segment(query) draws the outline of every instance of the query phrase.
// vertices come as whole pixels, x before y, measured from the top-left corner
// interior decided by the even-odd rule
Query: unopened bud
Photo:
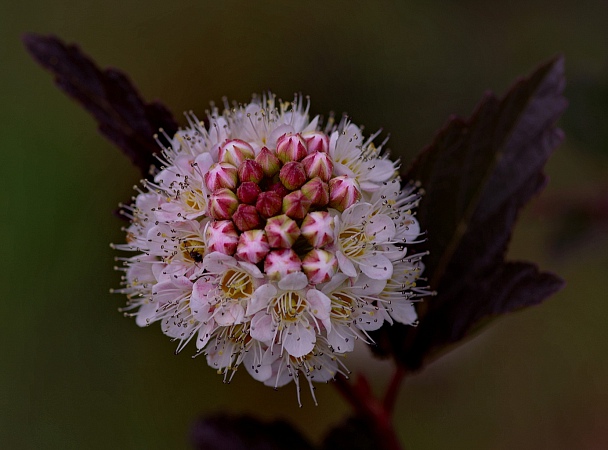
[[[264,263],[264,271],[271,280],[278,280],[291,273],[297,272],[301,270],[301,261],[296,253],[291,249],[272,250],[266,257]]]
[[[218,189],[223,188],[234,189],[237,185],[237,168],[231,164],[223,162],[219,162],[212,165],[207,173],[204,174],[204,181],[209,190],[212,192]]]
[[[313,206],[324,206],[328,204],[329,200],[329,189],[328,184],[324,182],[318,177],[316,177],[309,181],[305,184],[300,189],[305,196],[310,199]]]
[[[266,222],[265,230],[270,247],[275,248],[290,248],[300,235],[300,230],[295,221],[290,218],[286,215],[281,215],[272,217]]]
[[[244,233],[240,235],[236,253],[238,257],[253,264],[256,264],[263,260],[268,253],[270,249],[265,232],[259,229],[242,232]]]
[[[264,175],[261,165],[254,160],[249,159],[244,161],[239,165],[238,170],[238,177],[241,182],[248,182],[259,183],[263,179]]]
[[[302,164],[298,162],[293,161],[285,164],[281,169],[279,175],[280,180],[283,185],[289,190],[293,190],[297,189],[303,185],[306,181],[306,174],[304,168]]]
[[[338,266],[338,260],[334,254],[325,250],[315,249],[308,252],[302,261],[302,269],[312,284],[324,283],[330,280],[336,273]]]
[[[215,219],[230,219],[237,208],[239,204],[238,198],[234,192],[227,188],[222,188],[214,191],[209,199],[209,215]]]
[[[259,195],[261,191],[260,187],[256,183],[250,182],[241,183],[237,189],[237,196],[238,200],[242,203],[249,204],[255,204]]]
[[[326,211],[316,211],[308,214],[304,219],[301,225],[301,234],[313,247],[320,248],[332,243],[334,239],[334,229],[335,225],[333,217]]]
[[[206,228],[205,233],[209,250],[211,252],[215,251],[229,255],[233,255],[235,253],[239,239],[238,233],[232,221],[228,220],[222,220],[218,221],[210,222]]]
[[[219,162],[227,162],[237,167],[246,159],[255,159],[254,149],[247,142],[237,139],[232,139],[225,142],[219,150]]]
[[[236,227],[240,230],[243,231],[251,230],[260,226],[261,220],[254,206],[245,204],[240,204],[237,208],[232,217]]]
[[[333,164],[328,154],[321,152],[317,152],[309,155],[302,160],[302,165],[303,165],[308,178],[320,177],[323,181],[328,182],[331,178],[333,170]]]
[[[328,136],[324,133],[320,131],[312,131],[303,134],[302,136],[306,142],[309,154],[316,152],[328,152],[329,146],[329,140]]]
[[[356,203],[361,197],[361,192],[357,182],[354,178],[345,175],[332,178],[329,182],[329,189],[330,193],[329,206],[336,209],[341,212]]]
[[[283,198],[282,205],[282,210],[284,214],[292,218],[297,220],[302,219],[306,216],[310,207],[312,203],[310,199],[305,196],[300,190],[292,192]]]
[[[281,198],[287,195],[290,191],[279,181],[279,182],[269,185],[266,191],[270,192],[274,192],[278,194]]]
[[[306,143],[299,134],[293,134],[289,133],[280,137],[277,141],[277,146],[276,153],[278,158],[284,163],[292,161],[299,161],[307,155],[307,150]]]
[[[266,177],[272,177],[279,172],[281,166],[281,162],[277,156],[267,148],[263,147],[259,154],[256,156],[255,161],[260,164]]]
[[[257,199],[256,204],[256,209],[262,218],[269,218],[274,216],[280,212],[282,208],[282,197],[277,193],[273,191],[269,191],[260,193]]]

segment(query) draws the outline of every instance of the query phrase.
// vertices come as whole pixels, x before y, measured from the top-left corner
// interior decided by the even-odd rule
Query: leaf
[[[384,447],[381,436],[376,435],[375,430],[370,425],[370,421],[361,416],[352,416],[337,426],[331,429],[323,441],[321,448],[323,450],[380,450]]]
[[[426,299],[418,305],[419,323],[417,327],[398,326],[384,327],[373,335],[381,354],[393,353],[398,361],[411,370],[419,369],[432,357],[465,337],[485,319],[539,303],[563,287],[564,282],[555,275],[541,271],[532,263],[505,261],[505,254],[514,224],[521,208],[545,186],[547,180],[542,171],[547,159],[563,138],[563,133],[554,125],[567,105],[562,93],[564,86],[564,62],[560,56],[540,66],[531,76],[516,82],[500,101],[491,93],[486,94],[469,119],[452,118],[438,133],[431,145],[424,149],[405,175],[404,180],[419,180],[425,193],[418,209],[418,218],[429,239],[423,244],[430,253],[424,260],[426,266],[425,273],[437,295]]]
[[[144,176],[148,176],[150,167],[157,162],[153,155],[159,148],[153,136],[161,127],[171,136],[177,131],[178,127],[170,111],[159,102],[145,103],[126,75],[115,69],[102,70],[76,46],[66,44],[54,36],[42,36],[34,34],[25,34],[23,41],[28,51],[38,63],[55,75],[55,82],[64,92],[83,106],[97,121],[100,132],[121,149],[141,171]]]
[[[198,450],[313,450],[311,444],[306,441],[299,432],[286,422],[280,421],[265,423],[248,416],[234,417],[226,415],[217,415],[197,421],[192,428],[191,439],[193,447]]]

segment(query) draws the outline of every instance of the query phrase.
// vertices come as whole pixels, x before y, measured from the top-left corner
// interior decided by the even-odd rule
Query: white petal
[[[374,236],[374,243],[381,244],[387,242],[393,239],[395,235],[395,225],[392,219],[388,216],[384,214],[377,214],[370,219],[366,225],[365,232],[368,236]]]
[[[278,287],[282,290],[300,290],[305,288],[308,284],[308,279],[306,275],[302,272],[294,272],[289,274],[283,278],[278,282]]]
[[[260,312],[255,315],[251,321],[251,329],[250,334],[252,338],[264,343],[270,344],[274,336],[274,333],[271,314],[270,315],[265,312]]]
[[[407,325],[416,322],[417,318],[417,314],[413,304],[406,300],[401,301],[392,301],[389,311],[390,314],[396,321]]]
[[[338,251],[336,254],[338,261],[339,267],[342,272],[350,277],[357,277],[357,272],[353,264],[342,252]]]
[[[154,316],[156,316],[158,304],[155,302],[151,302],[140,307],[137,313],[136,318],[136,324],[141,327],[146,326],[158,319]]]
[[[208,323],[203,323],[198,332],[198,337],[196,341],[196,345],[198,350],[202,350],[207,344],[216,326],[215,322],[211,319]]]
[[[393,266],[389,259],[382,255],[378,254],[374,255],[370,254],[363,257],[359,260],[359,266],[360,270],[372,279],[387,280],[392,276],[393,270]]]
[[[329,317],[331,309],[331,301],[328,296],[321,292],[315,289],[310,289],[307,293],[307,300],[310,307],[310,312],[316,317],[325,323],[326,322],[330,326]]]
[[[336,353],[344,353],[353,351],[354,347],[355,339],[351,330],[346,325],[340,324],[334,324],[334,326],[327,336],[328,344],[334,349]]]
[[[252,296],[251,300],[248,304],[246,314],[249,316],[254,314],[261,310],[266,308],[271,299],[275,297],[277,293],[277,290],[272,284],[268,283],[257,288],[254,292]]]
[[[228,267],[235,266],[237,262],[233,257],[219,252],[213,252],[207,255],[206,255],[203,261],[203,267],[211,273],[220,273],[224,271]]]
[[[284,331],[282,344],[285,350],[292,356],[297,358],[305,355],[309,353],[313,350],[316,340],[316,335],[314,329],[311,327],[307,327],[300,323],[290,326]]]

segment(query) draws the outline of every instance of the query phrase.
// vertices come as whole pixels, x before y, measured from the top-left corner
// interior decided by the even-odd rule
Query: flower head
[[[179,342],[179,351],[192,339],[213,367],[230,380],[241,363],[254,378],[274,388],[303,377],[309,383],[329,380],[344,369],[339,357],[352,350],[356,339],[372,342],[367,332],[388,323],[416,324],[416,313],[412,303],[429,292],[416,283],[423,270],[422,255],[408,255],[408,245],[417,240],[421,230],[413,212],[420,196],[412,185],[402,190],[396,167],[373,142],[375,136],[365,139],[360,128],[346,121],[321,129],[318,116],[310,120],[307,107],[299,96],[292,104],[278,101],[272,96],[263,96],[237,108],[212,109],[204,123],[192,116],[189,127],[175,134],[171,147],[163,148],[164,167],[136,198],[134,204],[123,208],[131,223],[127,230],[127,243],[115,248],[136,253],[132,258],[124,258],[123,286],[116,291],[128,295],[127,310],[141,327],[159,320],[163,332]]]

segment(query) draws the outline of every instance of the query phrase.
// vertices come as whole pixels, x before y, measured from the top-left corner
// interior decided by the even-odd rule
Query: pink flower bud
[[[265,230],[270,247],[275,248],[290,248],[300,235],[300,230],[295,221],[290,218],[286,215],[281,215],[272,217],[266,222]]]
[[[282,206],[282,210],[284,214],[296,220],[303,219],[306,215],[312,203],[310,199],[305,196],[300,190],[292,192],[283,198]]]
[[[215,251],[229,255],[233,255],[235,253],[239,239],[238,233],[232,221],[228,220],[221,220],[208,223],[205,233],[208,247],[211,252]]]
[[[301,261],[293,249],[282,249],[280,250],[274,250],[268,253],[264,262],[264,271],[271,280],[278,280],[291,273],[301,271]]]
[[[246,261],[251,263],[256,264],[263,260],[268,253],[270,249],[264,230],[255,229],[257,230],[249,230],[244,232],[240,235],[236,253],[237,256]]]
[[[333,164],[328,154],[320,152],[316,152],[309,155],[302,160],[302,165],[303,165],[308,178],[313,178],[318,177],[325,182],[327,182],[331,179],[333,168]]]
[[[254,206],[250,205],[243,204],[239,204],[237,208],[232,217],[236,227],[240,230],[243,231],[251,230],[260,226],[261,220]]]
[[[247,142],[237,139],[232,139],[225,142],[219,150],[219,161],[229,163],[237,167],[246,159],[255,159],[254,149]]]
[[[313,131],[302,134],[302,135],[307,145],[309,154],[316,152],[321,152],[325,153],[328,152],[329,146],[329,137],[324,133],[320,131]]]
[[[334,238],[334,220],[328,212],[324,211],[316,211],[308,214],[304,219],[301,225],[301,234],[314,248],[320,248],[333,242]]]
[[[277,193],[273,191],[269,191],[260,193],[256,202],[256,209],[262,218],[269,218],[274,216],[280,212],[282,208],[282,197]]]
[[[301,187],[301,191],[306,197],[310,199],[313,206],[325,206],[329,201],[329,189],[328,184],[324,182],[318,177],[316,177],[309,181]]]
[[[272,184],[265,190],[268,191],[276,192],[281,198],[287,195],[290,191],[280,182]]]
[[[332,178],[329,182],[329,189],[330,193],[329,206],[336,209],[341,212],[356,203],[361,197],[361,192],[357,182],[354,178],[345,175]]]
[[[242,203],[249,204],[255,204],[261,191],[260,187],[256,183],[252,182],[245,182],[241,183],[237,189],[237,196],[238,200]]]
[[[222,162],[212,165],[207,173],[204,174],[204,181],[209,190],[213,192],[218,189],[223,188],[234,189],[237,185],[237,168],[231,164]]]
[[[256,156],[255,161],[259,163],[263,170],[265,177],[272,177],[279,172],[281,166],[281,162],[276,155],[265,147],[263,147],[259,154]]]
[[[293,134],[289,133],[280,137],[277,141],[277,146],[276,153],[278,158],[284,163],[292,161],[300,161],[308,154],[307,150],[306,143],[299,134]]]
[[[338,260],[334,254],[325,250],[314,249],[307,253],[302,262],[302,269],[312,284],[324,283],[330,280],[336,273],[338,266]]]
[[[241,182],[248,182],[259,183],[263,179],[264,175],[263,169],[260,164],[253,160],[249,159],[244,161],[239,165],[238,170],[238,177]]]
[[[227,188],[222,188],[214,191],[209,199],[209,215],[215,219],[230,219],[237,208],[239,204],[237,197],[234,192]]]
[[[293,161],[291,162],[287,162],[281,169],[279,175],[280,180],[283,185],[289,190],[293,190],[297,189],[303,185],[306,181],[306,174],[304,168],[302,164],[298,162]]]

